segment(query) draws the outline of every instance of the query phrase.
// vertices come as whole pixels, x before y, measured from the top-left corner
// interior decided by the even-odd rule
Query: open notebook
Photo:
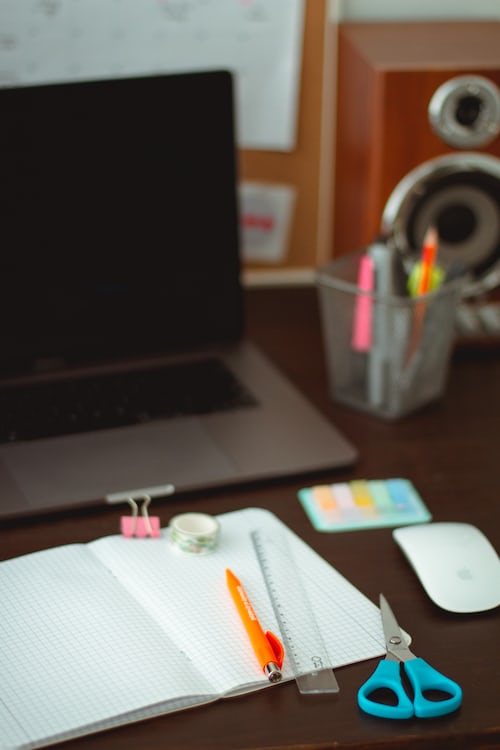
[[[221,533],[218,549],[203,556],[181,554],[169,541],[166,529],[159,539],[127,539],[119,535],[102,538],[88,544],[61,546],[0,563],[0,592],[3,626],[9,637],[0,641],[0,748],[32,748],[270,686],[257,663],[225,584],[225,567],[230,567],[240,578],[265,629],[280,633],[250,537],[252,529],[260,529],[279,554],[293,554],[328,652],[331,668],[384,654],[384,642],[378,608],[271,513],[262,509],[251,508],[220,515]],[[284,680],[293,678],[285,653]],[[232,669],[223,668],[230,658]],[[301,612],[292,613],[298,623]]]

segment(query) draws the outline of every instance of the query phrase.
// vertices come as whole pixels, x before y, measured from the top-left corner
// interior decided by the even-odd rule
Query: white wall
[[[360,21],[365,20],[390,20],[413,19],[425,20],[442,19],[500,19],[500,0],[445,0],[330,0],[330,16],[332,20]]]

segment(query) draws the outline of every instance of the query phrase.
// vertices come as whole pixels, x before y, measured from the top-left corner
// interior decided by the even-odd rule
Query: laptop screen
[[[235,339],[242,333],[242,305],[239,272],[237,174],[231,74],[221,71],[0,89],[0,159],[2,166],[0,205],[0,363],[4,371],[33,363],[36,358],[59,357],[74,361],[168,351]]]

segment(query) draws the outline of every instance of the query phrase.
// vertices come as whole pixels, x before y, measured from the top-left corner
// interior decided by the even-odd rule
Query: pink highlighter
[[[366,352],[370,351],[372,344],[372,312],[373,300],[370,294],[360,294],[356,296],[353,322],[352,339],[351,343],[354,350],[360,352]],[[365,254],[361,257],[359,267],[357,285],[360,290],[371,293],[374,291],[374,267],[373,260],[370,255]]]

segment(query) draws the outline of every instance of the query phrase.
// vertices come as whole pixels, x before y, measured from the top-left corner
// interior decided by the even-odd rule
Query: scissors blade
[[[416,658],[407,646],[405,637],[400,628],[395,616],[384,595],[380,593],[379,600],[383,629],[388,657],[404,662]]]

